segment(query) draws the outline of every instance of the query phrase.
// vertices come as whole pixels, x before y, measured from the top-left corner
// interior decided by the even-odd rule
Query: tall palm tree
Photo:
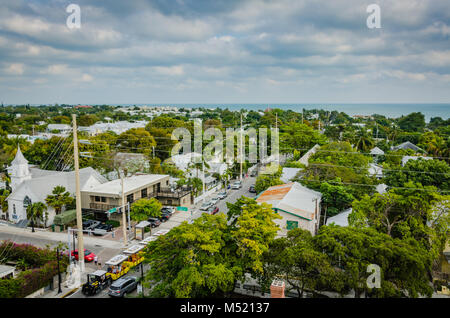
[[[56,186],[53,190],[51,195],[48,195],[45,200],[48,206],[52,207],[54,208],[57,215],[61,213],[63,207],[72,203],[74,199],[75,198],[71,197],[70,193],[66,191],[65,187],[61,186]]]
[[[374,143],[373,139],[366,129],[360,129],[357,134],[358,140],[356,144],[358,150],[365,152],[366,152],[371,149],[374,145]]]
[[[31,222],[32,228],[32,232],[35,232],[34,227],[35,223],[39,222],[37,221],[42,221],[44,216],[44,211],[48,210],[44,203],[40,202],[36,202],[27,206],[26,210],[27,216],[27,220],[28,218]]]

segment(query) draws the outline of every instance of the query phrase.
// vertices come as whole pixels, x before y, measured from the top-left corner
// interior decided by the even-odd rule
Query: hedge
[[[54,224],[57,225],[66,225],[75,220],[76,220],[76,210],[69,210],[55,216],[54,219]]]
[[[23,259],[29,266],[36,267],[21,272],[14,278],[0,280],[0,298],[18,298],[25,297],[42,288],[49,284],[49,283],[58,272],[58,269],[55,251],[50,249],[43,249],[27,244],[16,244],[9,241],[5,241],[0,244],[0,255],[7,255],[7,260],[16,260]],[[60,271],[65,272],[69,262],[67,255],[61,255],[60,260]]]
[[[120,226],[120,222],[115,220],[108,220],[104,223],[107,224],[109,224],[113,226],[114,227],[118,227]]]

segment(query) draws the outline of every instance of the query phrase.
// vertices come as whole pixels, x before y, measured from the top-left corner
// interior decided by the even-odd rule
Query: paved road
[[[226,214],[228,210],[225,202],[235,203],[242,195],[249,197],[255,197],[255,194],[248,192],[249,186],[255,183],[255,178],[250,177],[243,180],[243,185],[241,189],[237,190],[228,189],[228,196],[224,200],[220,200],[217,205],[219,208],[219,213],[223,213]],[[188,211],[188,213],[184,212],[177,212],[171,217],[169,221],[162,223],[159,227],[152,229],[152,233],[153,233],[161,229],[169,229],[179,225],[182,222],[190,219],[194,219],[200,217],[203,212],[198,210],[198,208],[201,204],[201,202],[191,209],[193,213],[192,212],[192,217]],[[86,296],[82,294],[81,289],[76,292],[67,298],[109,298],[108,293],[108,289],[103,290],[96,295],[92,296]],[[128,273],[124,276],[131,276],[140,277],[141,273],[140,266],[133,269]],[[133,291],[135,292],[130,293],[127,297],[138,297],[137,290]],[[145,264],[144,265],[144,275],[147,269]],[[216,195],[211,195],[210,198],[214,196]]]

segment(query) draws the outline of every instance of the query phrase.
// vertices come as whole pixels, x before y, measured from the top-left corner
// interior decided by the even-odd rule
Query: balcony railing
[[[161,188],[157,193],[157,197],[168,198],[176,198],[178,199],[190,194],[191,190],[181,189],[183,190],[180,189],[172,191],[170,188]]]

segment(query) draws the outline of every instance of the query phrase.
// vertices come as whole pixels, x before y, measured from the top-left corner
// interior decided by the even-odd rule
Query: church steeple
[[[10,176],[11,180],[11,187],[13,191],[20,185],[23,181],[31,179],[31,174],[29,169],[28,162],[25,158],[22,153],[19,144],[18,147],[15,158],[11,163],[11,167],[8,167],[8,172]]]

